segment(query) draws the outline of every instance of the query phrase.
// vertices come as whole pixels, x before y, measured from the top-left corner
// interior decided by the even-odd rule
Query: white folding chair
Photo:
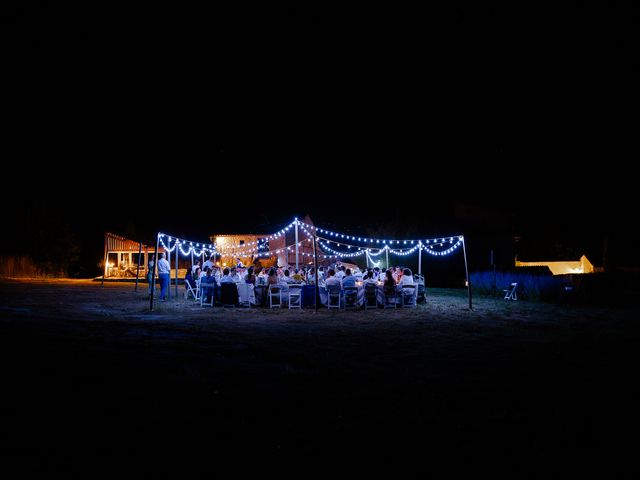
[[[199,291],[198,293],[201,306],[205,305],[209,305],[213,307],[215,304],[215,294],[214,283],[204,283],[201,281],[196,285],[199,285]],[[205,295],[204,290],[206,288],[210,295],[210,302],[204,302]]]
[[[507,289],[503,289],[505,293],[504,300],[517,300],[517,293],[516,291],[518,283],[516,281],[515,283],[511,283],[511,287]]]
[[[291,309],[296,309],[294,308],[301,309],[302,307],[301,301],[302,293],[302,285],[290,284],[288,294],[288,308]]]
[[[416,292],[417,290],[416,285],[404,285],[402,288],[402,308],[415,308],[417,305],[416,299],[417,300]]]
[[[343,292],[344,306],[345,310],[350,309],[358,309],[358,291],[357,287],[353,286],[354,287],[345,287]]]
[[[378,305],[377,298],[377,285],[370,283],[365,283],[364,288],[364,305],[365,309],[377,309]]]
[[[186,301],[188,299],[190,295],[193,296],[194,300],[199,300],[199,283],[197,280],[195,288],[191,286],[189,282],[185,280],[185,290],[184,297]]]
[[[253,285],[245,283],[238,283],[237,286],[239,298],[239,306],[250,307],[252,303],[255,304],[255,297],[253,294]],[[251,300],[253,296],[253,301]]]
[[[390,308],[397,308],[398,293],[396,288],[395,286],[393,291],[387,290],[384,291],[384,307],[385,309]]]
[[[340,285],[325,285],[327,292],[327,309],[340,309],[341,297],[341,289]]]
[[[274,284],[269,286],[268,292],[270,308],[281,308],[282,304],[282,290],[281,286]]]
[[[426,295],[424,275],[420,274],[414,274],[414,281],[417,286],[417,291],[416,300],[421,302],[426,301]]]

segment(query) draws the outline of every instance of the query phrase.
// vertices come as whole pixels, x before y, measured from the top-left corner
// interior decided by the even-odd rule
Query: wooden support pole
[[[153,307],[155,290],[156,286],[155,277],[157,269],[157,266],[159,258],[159,245],[160,233],[158,232],[157,236],[155,252],[155,256],[153,269],[152,269],[150,281],[153,282],[152,285],[150,299],[150,311],[153,311]]]
[[[139,246],[139,250],[138,255],[137,266],[136,277],[135,290],[133,290],[137,292],[138,288],[139,278],[140,268],[142,253],[142,244],[140,241]]]

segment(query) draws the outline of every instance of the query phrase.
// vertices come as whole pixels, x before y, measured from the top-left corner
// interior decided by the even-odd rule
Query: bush
[[[558,277],[542,274],[511,272],[495,272],[495,290],[494,287],[494,271],[471,272],[471,282],[473,293],[482,295],[499,296],[504,296],[504,290],[510,287],[511,283],[518,282],[517,292],[518,298],[530,300],[557,301],[564,286],[572,283],[563,277]]]

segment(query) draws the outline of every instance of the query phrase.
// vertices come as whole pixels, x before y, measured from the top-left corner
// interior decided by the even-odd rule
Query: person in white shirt
[[[373,278],[376,282],[380,280],[380,269],[379,267],[375,267],[373,270]]]
[[[233,282],[238,283],[242,282],[241,281],[240,275],[238,273],[236,267],[232,267],[230,272],[230,276]]]
[[[225,268],[223,271],[223,275],[220,281],[220,283],[232,283],[234,282],[232,278],[229,274],[230,273],[229,268]]]
[[[214,259],[215,261],[215,259],[214,255],[211,255],[210,259],[209,259],[206,261],[204,263],[201,268],[202,268],[202,270],[206,272],[207,267],[212,268],[215,264]]]
[[[341,287],[341,280],[337,278],[335,271],[331,268],[328,272],[328,277],[325,282],[325,286],[329,287],[327,286],[337,285]]]
[[[343,265],[341,265],[338,270],[335,274],[336,277],[341,281],[345,275],[345,273],[346,267]]]
[[[402,288],[403,293],[408,295],[410,293],[417,296],[417,288],[414,281],[411,270],[406,268],[402,271],[402,275],[397,285]],[[414,286],[414,289],[403,288],[410,285]]]
[[[170,267],[169,262],[165,259],[165,253],[159,253],[158,270],[158,275],[160,280],[161,286],[161,292],[160,297],[162,301],[166,300],[167,291],[169,287],[170,275]]]
[[[353,276],[355,277],[356,281],[362,281],[363,279],[363,274],[357,266],[353,271]]]
[[[405,268],[401,277],[399,281],[398,285],[402,286],[409,285],[415,285],[411,270],[407,268]]]
[[[315,271],[313,267],[311,268],[310,268],[306,275],[307,283],[308,284],[315,284]]]
[[[290,272],[287,268],[285,271],[284,269],[284,275],[283,280],[282,278],[283,283],[290,284],[297,283],[295,279],[294,278],[290,276]]]
[[[194,277],[197,281],[201,281],[205,274],[199,266],[196,270],[196,273]]]
[[[201,262],[200,260],[196,260],[196,261],[192,266],[191,270],[192,274],[192,276],[195,276],[197,268],[201,268]]]

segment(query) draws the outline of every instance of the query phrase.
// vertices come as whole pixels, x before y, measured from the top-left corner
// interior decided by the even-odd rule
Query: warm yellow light
[[[516,258],[515,265],[516,267],[520,267],[547,266],[553,275],[572,274],[580,274],[593,273],[595,268],[584,254],[578,261],[572,261],[524,262],[518,261]]]

